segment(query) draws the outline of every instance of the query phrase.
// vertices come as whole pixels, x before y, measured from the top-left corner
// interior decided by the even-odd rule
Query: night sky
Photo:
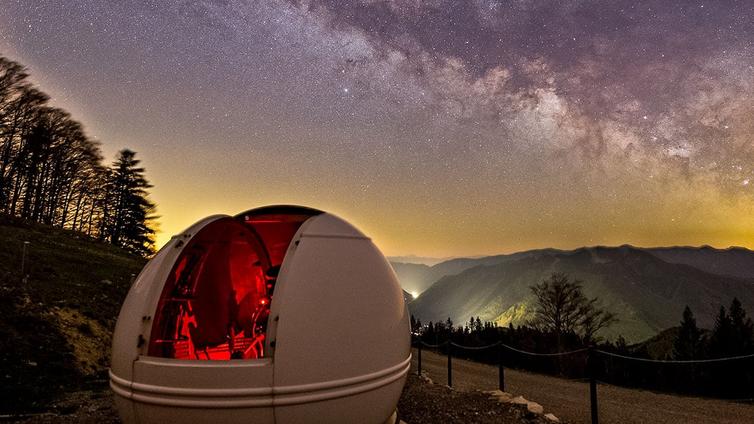
[[[137,151],[147,169],[160,219],[160,242],[210,213],[233,213],[269,203],[303,204],[335,212],[365,230],[386,253],[444,256],[500,253],[539,247],[569,248],[596,244],[754,246],[754,1],[622,0],[314,1],[64,1],[0,0],[0,53],[27,65],[39,87],[86,126],[88,135],[100,141],[109,163],[117,150],[126,147]]]

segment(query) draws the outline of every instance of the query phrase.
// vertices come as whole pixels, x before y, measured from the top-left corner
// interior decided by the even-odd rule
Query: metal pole
[[[449,388],[450,387],[452,387],[452,355],[451,351],[452,347],[452,343],[450,339],[448,341],[447,350],[448,348],[447,355],[447,359],[448,373],[447,378]]]
[[[504,348],[501,343],[499,346],[498,362],[499,368],[499,390],[504,391],[505,391],[505,382],[504,367],[503,360]]]
[[[21,273],[22,279],[25,275],[25,263],[26,259],[27,247],[30,243],[29,241],[25,241],[23,242],[22,253],[21,269]]]
[[[595,356],[593,350],[593,346],[590,346],[588,350],[587,363],[587,368],[589,376],[590,388],[591,421],[592,424],[599,424],[598,411],[598,400],[597,396],[596,373],[596,367]]]
[[[420,376],[421,376],[422,364],[422,344],[421,340],[419,340],[418,347],[418,364],[417,375]]]

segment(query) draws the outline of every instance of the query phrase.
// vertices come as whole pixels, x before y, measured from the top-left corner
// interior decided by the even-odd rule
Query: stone
[[[527,408],[529,412],[536,414],[542,414],[544,411],[543,406],[535,402],[528,402],[527,404]]]
[[[512,399],[511,399],[510,403],[524,405],[526,405],[530,402],[527,400],[522,396],[517,396]]]
[[[501,392],[498,396],[497,398],[499,402],[503,403],[507,403],[511,401],[513,399],[513,395],[509,393],[505,392]]]
[[[510,402],[513,398],[513,397],[510,393],[504,392],[500,390],[493,390],[489,391],[487,391],[483,392],[491,396],[490,397],[490,398],[496,400],[501,403],[506,403]]]
[[[560,421],[558,417],[551,413],[548,413],[543,416],[547,419],[547,420],[555,423],[559,423]]]

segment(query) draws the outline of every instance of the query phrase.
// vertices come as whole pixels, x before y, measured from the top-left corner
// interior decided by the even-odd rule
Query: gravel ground
[[[713,424],[737,424],[754,423],[754,405],[711,399],[671,395],[599,384],[598,389],[600,424]],[[545,412],[552,413],[561,419],[576,424],[590,424],[589,390],[588,384],[536,374],[510,370],[506,370],[506,391],[515,395],[519,395],[543,405]],[[497,367],[453,358],[453,387],[462,390],[491,390],[497,388],[498,380]],[[447,357],[423,350],[422,355],[422,368],[437,383],[447,383]],[[414,367],[416,367],[416,351],[414,350]]]
[[[75,423],[88,424],[116,424],[120,423],[114,404],[112,393],[105,384],[93,390],[81,391],[66,394],[63,398],[54,403],[48,412],[18,417],[1,417],[0,422],[7,421],[28,424],[71,424]]]
[[[408,424],[469,424],[473,423],[484,424],[490,423],[509,424],[549,424],[549,422],[536,415],[529,413],[523,406],[505,405],[499,403],[480,391],[463,392],[450,389],[446,386],[439,384],[432,384],[411,373],[405,387],[398,406],[400,418]],[[17,417],[0,417],[0,422],[15,422],[27,424],[77,423],[92,424],[116,424],[120,422],[114,407],[112,393],[104,383],[90,390],[69,393],[52,405],[48,412]]]

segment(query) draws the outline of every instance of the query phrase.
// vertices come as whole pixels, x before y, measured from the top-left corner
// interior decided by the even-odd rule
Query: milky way
[[[210,212],[232,213],[263,203],[301,203],[332,210],[359,224],[390,254],[458,255],[503,252],[543,246],[564,247],[601,244],[667,245],[671,244],[754,245],[754,1],[643,1],[408,1],[200,1],[66,2],[25,0],[5,3],[0,11],[0,52],[29,66],[35,81],[86,126],[90,135],[101,140],[107,155],[126,145],[140,153],[154,185],[164,239]]]

